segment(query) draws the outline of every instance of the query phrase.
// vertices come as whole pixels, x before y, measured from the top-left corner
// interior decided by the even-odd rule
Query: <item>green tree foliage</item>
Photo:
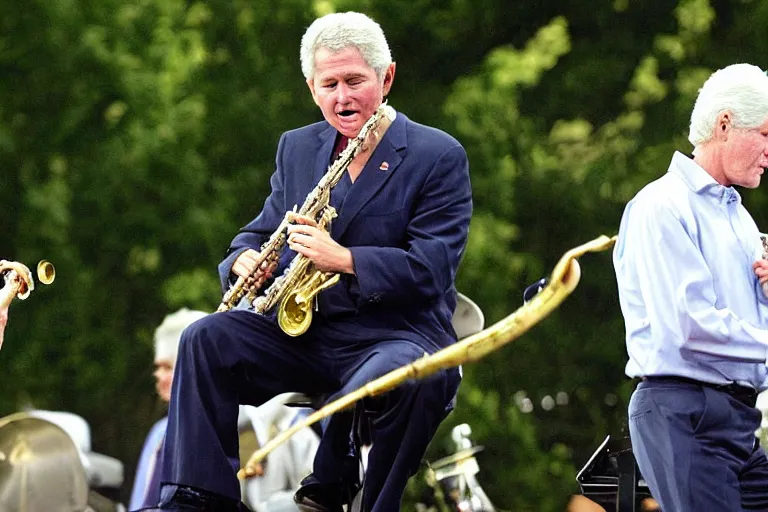
[[[316,15],[350,9],[363,10],[383,24],[399,67],[390,102],[415,120],[445,129],[464,143],[471,161],[475,211],[458,285],[483,307],[489,325],[519,307],[524,287],[547,274],[564,251],[601,233],[615,234],[624,204],[641,186],[665,172],[672,150],[688,151],[687,119],[698,88],[712,70],[740,60],[764,65],[768,36],[755,21],[768,17],[768,3],[756,1],[664,0],[517,3],[500,0],[275,0],[226,2],[167,0],[32,0],[0,5],[0,256],[29,263],[47,257],[58,267],[56,283],[13,305],[5,349],[0,354],[0,412],[9,413],[27,405],[78,412],[91,423],[96,449],[124,460],[129,484],[144,434],[163,409],[153,396],[151,380],[152,332],[165,314],[182,306],[213,310],[221,297],[215,269],[235,231],[259,210],[267,192],[276,143],[281,131],[321,119],[299,71],[298,46],[302,33]],[[427,456],[432,461],[452,451],[447,434],[453,425],[467,421],[482,446],[480,479],[492,500],[504,510],[557,511],[575,489],[575,472],[606,434],[621,436],[631,383],[622,376],[626,356],[610,253],[585,256],[582,283],[561,308],[524,337],[481,362],[467,366],[456,410],[443,425]],[[768,196],[758,189],[745,194],[745,200],[760,226],[768,224]],[[410,500],[424,490],[422,480],[415,479]]]

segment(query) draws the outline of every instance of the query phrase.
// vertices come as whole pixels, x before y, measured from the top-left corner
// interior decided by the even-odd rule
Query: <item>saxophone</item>
[[[275,279],[262,296],[256,297],[262,285],[255,278],[258,269],[276,264],[286,244],[288,226],[293,223],[297,214],[307,216],[315,220],[320,229],[329,230],[330,222],[336,215],[335,208],[330,205],[331,190],[340,180],[350,164],[361,150],[370,133],[375,130],[383,118],[394,119],[395,112],[385,101],[365,123],[356,137],[350,140],[347,146],[331,164],[314,189],[309,193],[300,209],[289,210],[280,224],[260,249],[259,257],[251,275],[238,278],[226,293],[217,311],[229,311],[245,298],[257,314],[264,314],[279,304],[277,316],[279,326],[287,335],[298,336],[307,331],[312,319],[312,305],[317,294],[338,282],[339,275],[331,272],[317,270],[308,258],[300,254],[295,256],[283,274]]]

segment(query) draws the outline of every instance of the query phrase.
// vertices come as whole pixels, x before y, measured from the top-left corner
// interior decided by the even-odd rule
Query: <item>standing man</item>
[[[754,407],[758,392],[768,387],[766,360],[768,353],[768,301],[760,285],[768,280],[768,261],[763,259],[760,233],[733,186],[756,188],[768,163],[768,76],[756,66],[738,63],[713,73],[700,90],[691,117],[689,139],[694,146],[692,158],[676,151],[666,174],[641,190],[625,209],[614,254],[620,301],[625,321],[628,353],[627,376],[641,379],[629,403],[630,436],[640,471],[664,512],[768,510],[768,461],[755,436],[762,414]]]
[[[465,246],[472,207],[467,157],[464,148],[447,133],[416,123],[394,110],[374,131],[332,192],[331,204],[339,211],[329,234],[317,227],[311,218],[299,218],[289,229],[289,247],[275,272],[279,275],[297,252],[309,258],[318,269],[340,274],[340,282],[319,295],[313,322],[307,333],[291,338],[276,325],[274,310],[265,316],[241,309],[213,314],[192,325],[183,335],[173,386],[163,472],[160,510],[239,510],[237,424],[238,404],[258,405],[283,392],[328,393],[333,400],[394,369],[455,342],[451,319],[456,304],[455,275]],[[293,206],[302,203],[338,153],[382,104],[394,81],[396,67],[380,25],[361,13],[330,14],[313,22],[301,41],[301,63],[308,87],[325,120],[283,134],[278,145],[272,189],[260,214],[236,235],[219,269],[224,289],[238,276],[268,277],[269,271],[254,272],[259,249]],[[408,382],[384,396],[372,424],[373,445],[369,454],[362,506],[368,512],[398,511],[407,480],[418,468],[422,456],[437,427],[451,408],[460,380],[458,369],[449,369],[420,381]],[[312,470],[296,497],[305,510],[340,512],[348,484],[351,416],[339,413],[327,422]]]

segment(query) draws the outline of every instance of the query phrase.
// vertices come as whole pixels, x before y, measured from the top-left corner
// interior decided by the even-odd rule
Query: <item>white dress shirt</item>
[[[676,152],[665,175],[643,188],[626,206],[613,256],[621,307],[625,320],[627,350],[630,358],[625,371],[631,377],[670,375],[686,377],[715,384],[741,383],[761,390],[768,387],[766,360],[768,353],[768,302],[751,265],[763,255],[758,227],[742,204],[740,195],[733,188],[720,185],[702,168],[688,157]]]

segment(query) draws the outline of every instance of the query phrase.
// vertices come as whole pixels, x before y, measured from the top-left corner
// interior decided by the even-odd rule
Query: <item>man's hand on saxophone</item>
[[[256,270],[260,254],[257,250],[248,249],[239,256],[235,261],[232,268],[232,272],[236,275],[248,279],[252,279],[260,286],[271,277],[278,263],[274,261],[270,266],[269,261],[262,262],[260,270]]]
[[[337,243],[326,230],[319,228],[316,221],[310,217],[297,214],[294,218],[295,224],[288,227],[288,244],[289,248],[307,257],[315,266],[319,270],[327,272],[354,274],[353,260],[351,251]]]

